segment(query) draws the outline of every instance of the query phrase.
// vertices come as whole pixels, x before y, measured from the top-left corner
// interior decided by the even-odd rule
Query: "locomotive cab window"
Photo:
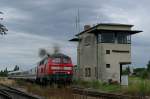
[[[63,58],[63,63],[66,63],[64,64],[69,63],[70,63],[70,59],[68,58]]]
[[[61,59],[59,58],[55,58],[51,61],[54,63],[61,63]]]

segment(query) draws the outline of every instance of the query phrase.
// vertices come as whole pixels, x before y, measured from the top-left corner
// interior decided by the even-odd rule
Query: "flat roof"
[[[75,41],[73,42],[79,41],[79,38],[74,38],[69,40],[70,41]]]
[[[115,26],[127,26],[131,27],[135,26],[130,24],[126,24],[114,23],[101,23],[97,25],[102,25]]]
[[[135,34],[143,31],[137,30],[115,30],[101,29],[96,29],[92,30],[86,33],[96,33],[97,34],[101,32],[99,31],[108,33],[112,32],[119,33],[124,33],[122,32],[126,33]]]
[[[95,26],[81,32],[75,35],[76,36],[78,36],[84,33],[88,33],[93,32],[94,33],[102,31],[114,31],[127,32],[133,34],[138,33],[143,31],[137,30],[119,30],[115,29],[117,30],[105,29],[97,29],[97,27],[102,26],[125,26],[130,27],[130,28],[134,26],[135,25],[126,24],[112,23],[101,23],[99,24],[98,24]]]

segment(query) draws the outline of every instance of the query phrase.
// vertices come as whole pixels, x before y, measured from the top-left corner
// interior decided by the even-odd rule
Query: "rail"
[[[138,96],[124,95],[118,94],[108,93],[95,91],[91,89],[76,88],[71,89],[73,90],[73,98],[76,99],[146,99],[146,98],[142,96]]]
[[[1,84],[0,85],[0,99],[41,99],[38,97],[36,97],[32,95],[21,91],[11,87]]]

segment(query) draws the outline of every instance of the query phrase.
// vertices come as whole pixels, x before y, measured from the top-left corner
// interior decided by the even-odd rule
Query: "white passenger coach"
[[[8,78],[9,78],[12,79],[10,78],[15,79],[19,79],[32,80],[36,80],[37,72],[37,67],[35,67],[29,70],[23,71],[21,71],[21,70],[9,72],[8,74]]]

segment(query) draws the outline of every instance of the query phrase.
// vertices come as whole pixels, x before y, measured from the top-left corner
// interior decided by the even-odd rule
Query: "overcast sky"
[[[60,46],[62,52],[72,57],[74,65],[76,62],[76,44],[68,42],[69,39],[73,37],[76,33],[75,24],[75,16],[76,18],[78,7],[80,12],[80,16],[81,30],[84,24],[91,24],[91,25],[104,22],[107,23],[113,22],[114,23],[120,23],[131,24],[135,25],[133,29],[143,30],[144,32],[137,34],[132,37],[132,65],[137,67],[141,67],[145,66],[150,58],[150,41],[149,39],[150,35],[149,30],[150,32],[150,17],[149,19],[150,14],[149,12],[150,8],[149,3],[150,5],[150,0],[12,0],[14,1],[6,0],[0,0],[0,10],[5,14],[0,16],[4,18],[4,19],[1,23],[5,24],[8,29],[8,35],[4,36],[0,36],[0,69],[4,69],[7,65],[11,70],[15,64],[21,65],[22,67],[27,68],[33,67],[40,58],[38,56],[38,52],[39,48],[45,48],[51,52],[53,51],[53,46],[57,44]]]

